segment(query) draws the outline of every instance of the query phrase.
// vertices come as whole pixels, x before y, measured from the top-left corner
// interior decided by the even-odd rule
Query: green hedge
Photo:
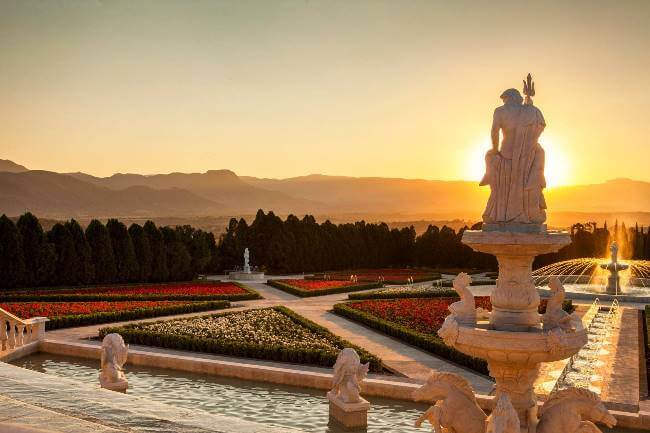
[[[451,290],[432,290],[412,289],[398,290],[387,292],[391,289],[381,289],[363,293],[352,293],[348,295],[348,299],[353,300],[385,299],[417,298],[426,298],[449,297],[458,297],[457,291]]]
[[[423,276],[414,276],[413,282],[416,283],[434,280],[437,280],[441,278],[441,274],[437,273],[434,273]],[[401,280],[386,280],[381,283],[386,284],[395,284],[393,285],[402,284],[406,284],[408,276]],[[309,280],[324,280],[323,274],[316,274],[312,276],[305,276],[304,279]],[[332,278],[332,280],[343,280],[347,281],[349,277],[345,277],[341,275],[336,275],[341,278]],[[367,282],[375,282],[373,281],[362,281],[358,281],[363,283]]]
[[[387,321],[368,313],[355,309],[344,303],[334,304],[333,308],[335,313],[366,325],[372,328],[399,339],[432,353],[486,375],[488,374],[487,362],[481,359],[469,356],[455,349],[444,344],[441,338],[433,334],[427,334],[415,331],[402,325]]]
[[[644,313],[645,319],[645,333],[646,351],[646,355],[649,361],[648,366],[649,371],[650,369],[650,305],[646,305]],[[648,378],[650,384],[650,375]]]
[[[362,283],[352,286],[347,286],[317,290],[305,290],[282,282],[282,280],[268,280],[266,284],[284,291],[299,297],[309,297],[351,292],[378,288],[382,287],[382,283]]]
[[[143,329],[137,324],[132,324],[121,327],[99,329],[99,334],[101,338],[110,333],[119,333],[127,343],[209,353],[274,361],[316,365],[331,367],[335,363],[338,353],[333,353],[320,349],[292,349],[277,345],[262,345],[251,342],[247,343],[242,343],[203,337],[184,335],[173,335],[153,332]],[[325,328],[299,315],[286,307],[279,306],[272,308],[285,315],[297,324],[306,328],[332,341],[336,346],[341,348],[350,347],[355,349],[364,363],[369,361],[371,372],[384,372],[381,359],[361,348],[335,335]],[[210,316],[218,317],[230,314],[237,314],[242,312],[228,312]]]
[[[236,285],[246,291],[246,293],[226,295],[177,295],[155,294],[144,294],[140,295],[134,294],[123,295],[117,294],[56,294],[56,290],[71,290],[70,288],[62,289],[48,289],[53,293],[35,295],[27,293],[15,292],[0,294],[0,302],[31,302],[35,301],[58,302],[80,302],[103,301],[160,301],[164,300],[171,301],[204,301],[219,300],[238,301],[256,299],[262,298],[257,292],[239,283],[233,282]],[[106,287],[130,287],[163,286],[166,284],[159,285],[157,284],[138,284],[136,285],[125,285],[103,286]],[[203,282],[199,282],[196,284],[208,284]],[[88,289],[88,286],[78,290]]]
[[[101,312],[79,315],[72,315],[50,318],[50,321],[46,323],[46,330],[49,330],[72,327],[85,326],[96,324],[140,319],[160,316],[180,314],[228,308],[230,305],[229,301],[220,300],[218,301],[195,302],[186,304],[169,306],[148,308],[126,311]]]

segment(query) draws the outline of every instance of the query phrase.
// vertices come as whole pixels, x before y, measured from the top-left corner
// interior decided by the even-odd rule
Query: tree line
[[[217,247],[214,235],[188,226],[158,227],[150,220],[143,225],[132,224],[128,227],[116,219],[109,219],[105,225],[100,220],[92,220],[84,230],[75,219],[55,224],[48,232],[44,231],[37,217],[30,213],[25,213],[14,222],[4,214],[0,218],[0,287],[5,288],[143,282],[157,282],[189,280],[197,274],[216,268]]]
[[[307,215],[300,219],[291,214],[284,220],[272,213],[259,210],[250,225],[245,219],[231,219],[227,228],[217,241],[213,234],[189,226],[159,227],[149,220],[143,225],[133,224],[128,227],[116,219],[109,219],[106,224],[94,219],[84,230],[74,219],[55,225],[46,233],[36,217],[30,213],[20,216],[15,223],[4,214],[0,219],[0,288],[120,283],[179,281],[191,279],[198,274],[217,273],[242,267],[244,248],[249,247],[251,254],[251,264],[268,272],[295,273],[364,268],[407,267],[497,269],[495,256],[476,252],[461,242],[466,226],[458,231],[446,226],[440,227],[431,225],[418,237],[413,227],[389,228],[387,224],[363,222],[334,224],[329,221],[317,223],[313,216]],[[612,229],[591,222],[576,224],[571,228],[572,243],[555,253],[538,256],[533,264],[535,268],[562,260],[583,257],[604,257],[612,240],[618,240],[620,258],[650,259],[650,233],[642,228],[616,224]],[[470,228],[481,229],[480,223]]]

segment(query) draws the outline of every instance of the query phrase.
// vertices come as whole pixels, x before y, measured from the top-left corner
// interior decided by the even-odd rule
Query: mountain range
[[[8,160],[0,160],[0,212],[15,216],[28,210],[40,216],[52,218],[128,217],[197,216],[234,216],[254,214],[259,209],[271,210],[282,215],[293,213],[300,215],[307,213],[322,216],[349,215],[351,219],[374,219],[370,216],[392,215],[394,220],[438,218],[478,220],[489,191],[470,181],[449,181],[372,177],[356,177],[313,175],[281,179],[274,179],[240,176],[229,170],[210,170],[204,173],[178,173],[147,175],[118,173],[108,177],[98,177],[83,173],[61,173],[39,170],[32,170]],[[619,213],[650,212],[650,182],[616,179],[598,184],[567,186],[548,190],[546,194],[548,205],[553,212],[549,216],[579,212],[586,220],[597,214],[603,216]]]

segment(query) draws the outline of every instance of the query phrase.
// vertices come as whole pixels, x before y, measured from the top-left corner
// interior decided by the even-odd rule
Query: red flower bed
[[[233,283],[225,282],[217,282],[215,283],[184,283],[152,285],[113,287],[105,287],[58,290],[54,291],[50,290],[39,290],[19,293],[28,293],[31,295],[49,295],[53,294],[62,295],[88,295],[92,294],[101,295],[182,295],[186,296],[199,295],[221,295],[244,294],[248,292],[241,287]]]
[[[460,299],[456,297],[444,297],[442,298],[413,298],[382,300],[370,300],[358,302],[354,302],[347,304],[351,307],[371,314],[382,319],[402,325],[419,332],[430,334],[438,331],[445,319],[450,313],[447,307]],[[476,296],[475,300],[476,306],[488,310],[492,308],[489,296]],[[540,313],[545,311],[547,300],[543,299],[540,303],[539,309]]]
[[[446,317],[450,314],[448,308],[450,304],[459,300],[458,298],[414,298],[410,299],[385,300],[371,300],[359,302],[355,302],[348,304],[351,307],[369,313],[382,319],[402,325],[422,333],[435,333],[440,327]],[[484,296],[475,298],[477,307],[481,307],[487,309],[491,309],[490,297]]]
[[[292,279],[283,279],[278,281],[285,284],[305,290],[311,291],[328,289],[335,288],[358,285],[358,283],[349,281],[337,280],[314,280]]]
[[[384,281],[388,281],[402,283],[406,283],[408,278],[412,277],[415,279],[426,279],[429,277],[433,278],[433,276],[438,274],[432,271],[409,269],[405,269],[382,268],[378,269],[363,269],[344,271],[338,271],[330,273],[317,274],[317,276],[322,277],[326,275],[331,279],[340,280],[349,280],[351,275],[356,275],[358,280],[358,281],[371,282],[378,281],[379,277],[383,277]]]
[[[27,302],[5,303],[0,304],[1,308],[23,319],[39,316],[49,317],[50,319],[58,317],[72,315],[84,315],[103,312],[130,311],[145,308],[165,307],[188,304],[190,302],[182,301],[122,301],[106,302],[98,301],[96,302],[60,302],[55,303],[43,302]]]

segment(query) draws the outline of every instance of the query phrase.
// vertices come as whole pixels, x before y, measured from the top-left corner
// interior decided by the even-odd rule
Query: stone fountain
[[[544,195],[544,151],[537,141],[545,126],[545,120],[540,110],[533,105],[534,86],[530,73],[524,83],[525,102],[517,89],[508,89],[500,96],[504,103],[494,111],[492,131],[493,148],[486,153],[486,173],[480,185],[490,185],[491,192],[483,218],[483,230],[464,232],[462,241],[474,250],[495,255],[500,266],[496,287],[491,294],[492,312],[487,316],[475,313],[473,295],[462,287],[469,284],[468,279],[462,275],[454,286],[462,299],[454,305],[439,332],[445,343],[466,354],[487,360],[490,375],[496,380],[496,407],[489,419],[477,411],[477,406],[467,392],[469,384],[460,377],[454,378],[435,374],[416,393],[416,398],[433,400],[437,402],[426,414],[434,429],[443,427],[458,433],[536,433],[576,433],[586,426],[579,413],[585,412],[576,404],[599,405],[592,413],[608,425],[615,424],[615,420],[606,410],[596,395],[587,390],[577,390],[575,395],[563,389],[564,394],[551,395],[539,413],[533,386],[542,362],[550,362],[568,358],[577,353],[588,341],[587,333],[578,317],[563,317],[562,302],[564,291],[559,282],[544,318],[538,312],[540,298],[532,279],[532,263],[535,256],[556,251],[570,243],[570,236],[565,232],[547,231]],[[511,420],[513,412],[517,414],[519,425],[513,431]],[[499,144],[500,132],[504,137]]]
[[[244,253],[244,262],[243,271],[231,271],[229,274],[229,279],[235,280],[254,281],[260,281],[265,279],[264,272],[252,271],[250,265],[250,252],[248,248],[245,248]]]
[[[620,294],[620,280],[619,271],[623,271],[629,268],[627,264],[619,263],[617,258],[618,252],[618,246],[615,241],[610,245],[611,259],[610,263],[600,265],[601,268],[609,271],[611,273],[608,277],[607,284],[605,289],[607,294],[617,295]]]

